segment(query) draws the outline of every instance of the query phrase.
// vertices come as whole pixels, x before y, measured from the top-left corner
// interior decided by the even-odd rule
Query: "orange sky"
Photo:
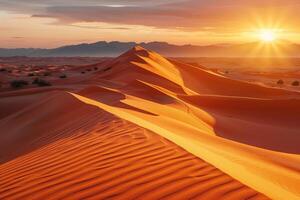
[[[254,0],[250,1],[242,0],[155,0],[151,1],[125,0],[88,0],[84,1],[76,0],[66,0],[62,2],[57,0],[1,0],[0,5],[0,43],[0,47],[37,47],[50,48],[70,44],[86,42],[94,42],[102,40],[111,41],[134,41],[138,42],[161,41],[177,44],[201,44],[228,43],[242,43],[257,40],[259,29],[265,28],[274,30],[280,39],[300,43],[299,31],[300,23],[300,0]]]

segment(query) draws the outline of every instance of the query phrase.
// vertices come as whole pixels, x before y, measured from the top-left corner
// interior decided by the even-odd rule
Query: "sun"
[[[266,30],[261,30],[259,33],[260,40],[264,42],[268,42],[269,43],[275,41],[277,38],[276,32],[272,30],[264,29]]]

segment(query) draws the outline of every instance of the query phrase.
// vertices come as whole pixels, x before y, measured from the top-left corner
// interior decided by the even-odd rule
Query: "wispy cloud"
[[[106,27],[94,25],[84,25],[74,24],[70,24],[69,26],[81,28],[91,29],[95,29],[110,30],[131,30],[131,28],[125,27]]]
[[[14,37],[11,38],[13,39],[24,39],[24,37],[16,36]]]

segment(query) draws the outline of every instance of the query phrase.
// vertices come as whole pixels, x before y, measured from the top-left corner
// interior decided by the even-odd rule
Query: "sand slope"
[[[60,123],[52,122],[47,122],[61,129],[39,137],[37,142],[42,146],[34,150],[30,147],[24,147],[29,153],[1,165],[0,194],[1,199],[88,199],[105,199],[109,198],[120,199],[133,199],[184,198],[193,197],[197,199],[206,198],[217,198],[221,196],[225,199],[238,199],[242,198],[265,199],[262,195],[235,180],[206,162],[188,153],[174,144],[148,130],[114,116],[102,110],[93,108],[79,101],[67,93],[58,93],[55,98],[66,99],[70,103],[81,108],[72,113],[76,115],[82,115],[81,120],[74,119],[75,123],[68,125],[63,124],[63,116],[58,116]],[[68,106],[62,102],[61,106]],[[94,112],[89,112],[90,108]]]
[[[0,99],[0,107],[5,111],[0,116],[0,127],[2,131],[0,138],[0,199],[81,199],[85,198],[96,199],[266,199],[300,199],[300,155],[299,136],[300,93],[281,89],[270,88],[230,79],[203,69],[168,59],[140,47],[136,47],[119,57],[99,66],[100,71],[72,86],[43,90],[28,90],[6,93]],[[17,105],[12,108],[12,103]]]

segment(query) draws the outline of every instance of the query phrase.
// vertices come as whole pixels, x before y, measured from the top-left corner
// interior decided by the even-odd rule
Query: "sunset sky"
[[[118,0],[0,0],[0,47],[37,47],[50,48],[70,44],[74,44],[86,42],[94,42],[102,40],[111,41],[134,41],[138,42],[161,41],[177,44],[195,44],[202,45],[218,43],[243,43],[258,40],[260,31],[266,29],[276,33],[276,38],[300,43],[300,0],[294,0],[200,0]]]

